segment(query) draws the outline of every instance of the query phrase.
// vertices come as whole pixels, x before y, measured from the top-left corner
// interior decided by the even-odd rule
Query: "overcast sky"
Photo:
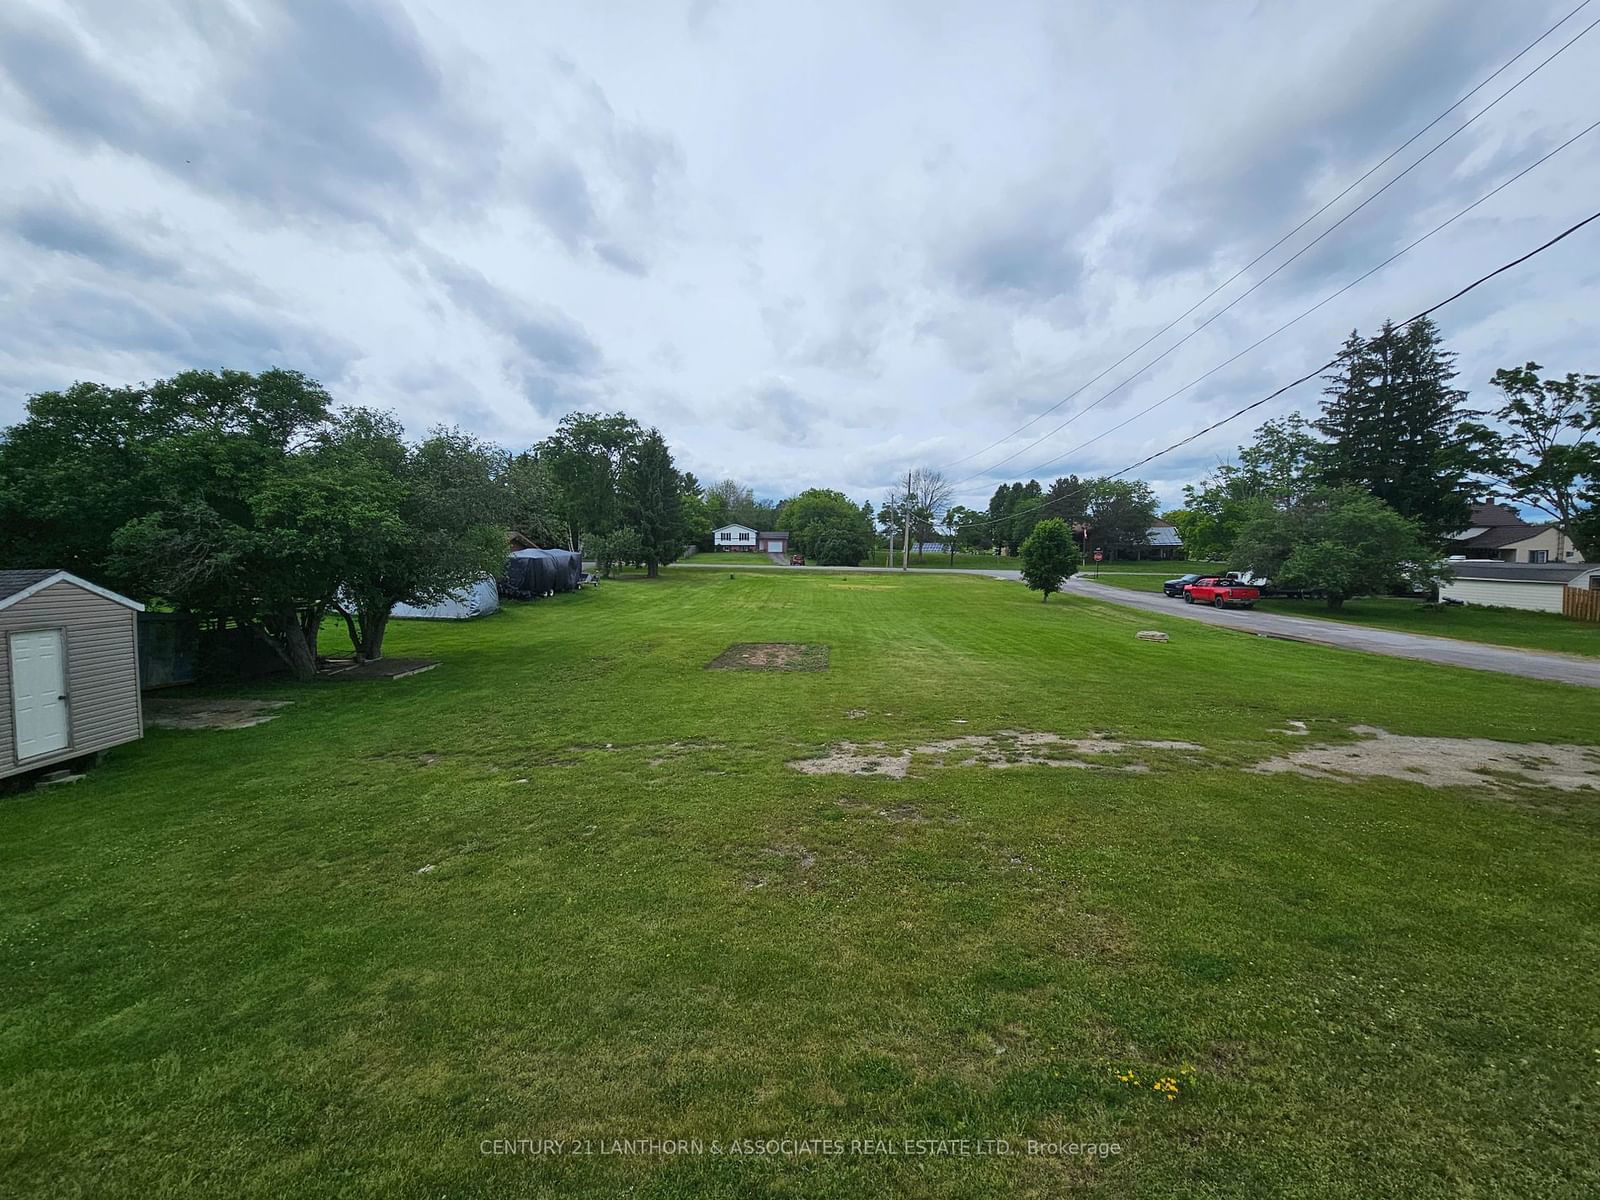
[[[1600,194],[1600,131],[1586,137],[1422,246],[1193,390],[1083,450],[1076,447],[1200,375],[1486,192],[1600,116],[1600,30],[1591,33],[1297,262],[1162,362],[1038,447],[994,465],[1095,398],[1271,268],[1600,15],[1588,7],[1318,222],[1163,339],[1013,441],[952,467],[1081,385],[1191,305],[1488,75],[1575,5],[1466,0],[1208,3],[664,0],[626,4],[308,0],[5,0],[0,5],[0,424],[20,418],[28,394],[83,379],[127,383],[194,367],[294,367],[320,378],[341,401],[395,408],[415,433],[448,422],[521,449],[572,409],[622,410],[663,430],[681,464],[706,480],[732,475],[772,498],[820,485],[873,501],[906,464],[946,467],[977,506],[999,480],[1116,470],[1326,359],[1350,328],[1406,316],[1591,212]],[[1487,402],[1492,369],[1535,358],[1552,371],[1600,371],[1600,224],[1442,314],[1466,386]],[[1312,386],[1143,470],[1169,503],[1264,417],[1317,403]]]

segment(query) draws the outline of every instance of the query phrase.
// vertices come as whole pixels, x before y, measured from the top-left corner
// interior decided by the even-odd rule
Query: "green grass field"
[[[928,552],[920,560],[916,554],[912,553],[909,565],[911,569],[943,568],[988,569],[1014,570],[1019,568],[1019,561],[1014,557],[1004,557],[985,552],[957,552],[953,557],[949,553],[939,554]],[[861,565],[881,567],[887,565],[887,551],[876,547]],[[894,565],[899,566],[901,562],[899,551],[895,552]]]
[[[1322,600],[1267,599],[1257,604],[1257,611],[1340,621],[1414,633],[1529,649],[1590,656],[1600,655],[1600,626],[1555,614],[1477,606],[1437,606],[1407,598],[1370,597],[1349,601],[1339,610],[1330,610]],[[1176,576],[1102,572],[1099,582],[1146,591],[1159,592],[1164,579]]]
[[[1600,1019],[1596,793],[1246,773],[1247,765],[1312,744],[1347,741],[1356,722],[1414,736],[1600,742],[1593,691],[1171,624],[1165,646],[1134,641],[1150,616],[974,577],[678,572],[529,604],[469,624],[397,623],[388,651],[441,659],[438,670],[394,682],[254,685],[247,694],[294,701],[271,723],[235,731],[153,732],[74,786],[0,797],[0,1176],[6,1196],[159,1196],[1126,1197],[1571,1196],[1600,1192],[1595,1085]],[[898,748],[1001,730],[1194,742],[1092,758],[1102,769],[916,763],[906,779],[799,773],[788,765],[849,741]],[[732,643],[826,644],[826,671],[708,671]],[[564,1140],[560,1154],[494,1154],[494,1139]],[[1028,1151],[1028,1141],[1118,1144],[1114,1156]],[[672,1153],[615,1139],[699,1139],[700,1150]],[[825,1139],[812,1154],[742,1139]]]

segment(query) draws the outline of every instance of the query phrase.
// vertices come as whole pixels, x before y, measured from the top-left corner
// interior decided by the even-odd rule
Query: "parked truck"
[[[1234,607],[1249,609],[1261,598],[1260,589],[1228,577],[1205,577],[1184,586],[1183,595],[1186,603],[1208,603],[1217,608]]]

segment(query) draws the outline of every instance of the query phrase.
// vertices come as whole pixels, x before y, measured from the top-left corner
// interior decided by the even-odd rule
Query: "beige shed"
[[[143,737],[136,622],[142,605],[63,570],[0,570],[0,778],[86,756]]]

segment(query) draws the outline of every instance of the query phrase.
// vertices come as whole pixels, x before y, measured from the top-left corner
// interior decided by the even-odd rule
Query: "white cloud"
[[[1136,346],[1377,160],[1560,15],[1555,4],[1303,2],[1077,9],[1037,2],[575,6],[326,0],[143,4],[137,22],[114,0],[15,0],[0,9],[0,139],[9,148],[0,229],[10,268],[0,284],[0,423],[18,418],[27,393],[89,377],[122,382],[194,366],[295,366],[321,375],[341,400],[393,406],[414,429],[452,420],[516,446],[536,440],[570,406],[625,410],[661,428],[702,479],[730,473],[773,495],[815,483],[873,500],[908,460],[942,466],[1002,437]],[[1190,327],[1188,322],[1019,437],[958,467],[965,502],[981,504],[998,480],[1119,468],[1322,360],[1350,328],[1406,315],[1576,219],[1600,186],[1600,138],[1581,144],[1294,329],[1125,429],[1075,448],[1201,374],[1581,128],[1600,47],[1592,34],[1277,279],[1044,444],[988,467],[1075,413]],[[1597,370],[1591,314],[1600,300],[1592,233],[1440,317],[1468,386],[1481,394],[1494,367],[1535,358],[1554,371]],[[1147,469],[1167,498],[1250,431],[1230,427]],[[1418,153],[1582,26],[1576,21],[1412,148]],[[1310,385],[1258,417],[1317,402]]]

